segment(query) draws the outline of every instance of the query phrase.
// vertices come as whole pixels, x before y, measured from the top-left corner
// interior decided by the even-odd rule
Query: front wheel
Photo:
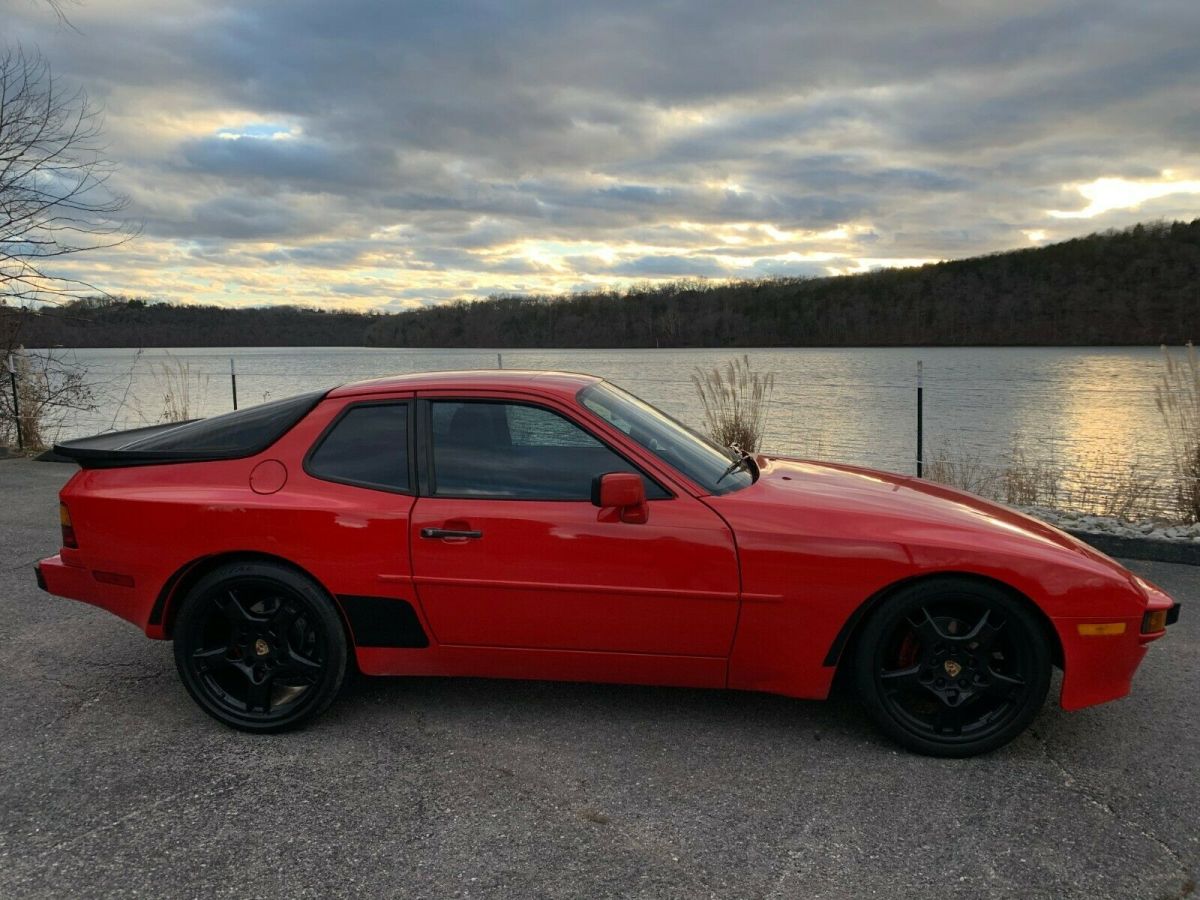
[[[174,655],[181,678],[190,695],[207,713],[227,725],[246,731],[265,733],[295,728],[319,714],[331,704],[343,684],[347,665],[347,643],[340,619],[328,595],[310,579],[286,566],[262,561],[225,565],[202,577],[185,596],[174,628]]]
[[[853,662],[856,685],[868,714],[884,732],[909,749],[932,756],[963,757],[989,752],[1009,742],[1025,729],[1041,707],[1049,687],[1051,660],[1046,630],[1033,611],[999,587],[960,577],[918,583],[901,590],[872,615],[864,627]]]

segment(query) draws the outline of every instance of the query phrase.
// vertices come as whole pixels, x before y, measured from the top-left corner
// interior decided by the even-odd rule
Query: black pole
[[[232,399],[234,411],[238,409],[237,392],[236,377],[234,360],[231,356],[230,362],[231,378]]]
[[[918,478],[923,478],[923,362],[919,360],[917,364],[917,436],[916,441],[917,445],[916,474]]]
[[[13,403],[14,426],[17,440],[18,450],[23,450],[23,437],[22,433],[19,406],[17,379],[15,364],[11,353],[8,359]]]

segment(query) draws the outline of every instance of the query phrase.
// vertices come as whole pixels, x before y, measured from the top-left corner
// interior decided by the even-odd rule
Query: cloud
[[[975,254],[1149,218],[1200,215],[1200,194],[1177,188],[1200,180],[1194,86],[1200,74],[1200,5],[1190,0],[1016,0],[1003,4],[850,0],[842,4],[694,1],[682,16],[676,3],[624,0],[590,4],[450,0],[446,2],[233,4],[220,0],[123,0],[73,9],[74,31],[58,28],[38,5],[17,5],[5,13],[8,39],[42,47],[62,84],[81,86],[106,107],[109,147],[143,236],[125,247],[63,261],[64,270],[115,291],[224,302],[310,302],[388,307],[508,290],[563,291],[659,278],[808,274]]]

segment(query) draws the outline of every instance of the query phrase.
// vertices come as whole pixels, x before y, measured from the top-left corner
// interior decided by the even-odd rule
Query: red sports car
[[[1178,617],[1178,606],[1163,591],[1065,533],[1002,506],[915,478],[841,465],[742,454],[716,445],[632,395],[596,377],[564,373],[475,371],[383,377],[205,419],[72,441],[55,448],[83,467],[61,491],[62,552],[37,564],[37,580],[49,592],[104,607],[158,639],[172,639],[181,681],[203,710],[230,726],[256,732],[278,731],[310,720],[334,702],[350,665],[369,675],[445,675],[635,683],[764,691],[805,698],[825,698],[839,670],[852,679],[870,716],[890,737],[921,753],[963,757],[1000,747],[1028,726],[1047,694],[1053,664],[1063,668],[1061,704],[1071,710],[1123,697],[1147,648]]]

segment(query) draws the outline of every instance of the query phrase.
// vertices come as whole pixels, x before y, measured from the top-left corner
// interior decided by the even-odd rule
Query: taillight
[[[62,543],[65,548],[78,549],[78,545],[68,508],[65,504],[60,502],[60,520],[62,536]]]

